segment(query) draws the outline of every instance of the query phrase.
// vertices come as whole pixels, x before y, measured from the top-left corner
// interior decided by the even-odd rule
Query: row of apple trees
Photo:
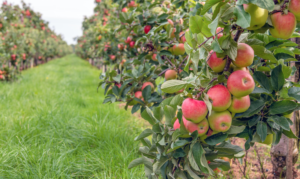
[[[21,70],[43,63],[55,57],[60,57],[72,52],[72,50],[62,38],[62,37],[49,28],[49,23],[42,19],[42,14],[34,11],[26,4],[22,1],[22,7],[16,5],[10,4],[6,1],[1,5],[0,18],[0,81],[8,81],[16,79]]]
[[[170,0],[162,2],[158,0],[138,0],[134,1],[118,0],[103,0],[96,2],[95,14],[83,22],[84,34],[78,40],[76,51],[82,58],[96,60],[104,64],[110,64],[105,72],[100,75],[100,86],[104,87],[106,97],[103,103],[126,102],[125,109],[131,109],[131,113],[140,112],[143,119],[150,123],[152,127],[145,130],[134,139],[144,144],[139,149],[141,157],[129,163],[129,168],[143,164],[147,178],[198,178],[230,170],[230,159],[244,157],[245,150],[231,143],[229,138],[236,137],[247,139],[244,145],[247,151],[256,142],[277,145],[283,135],[292,138],[297,138],[290,128],[293,123],[290,115],[294,110],[299,110],[300,90],[297,83],[290,80],[296,69],[290,65],[300,53],[296,43],[288,39],[300,36],[296,33],[300,10],[293,0],[289,1],[221,0],[197,1],[189,0]]]

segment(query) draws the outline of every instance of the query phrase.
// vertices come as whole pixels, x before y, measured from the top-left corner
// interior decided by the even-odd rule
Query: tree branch
[[[215,34],[217,35],[209,37],[208,36],[207,40],[206,40],[197,47],[199,48],[203,45],[210,39],[223,32],[225,30],[222,30],[219,32]]]

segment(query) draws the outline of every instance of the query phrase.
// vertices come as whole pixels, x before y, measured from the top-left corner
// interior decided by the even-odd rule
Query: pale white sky
[[[63,35],[65,40],[70,44],[75,44],[76,42],[72,39],[77,36],[81,36],[82,32],[81,28],[81,24],[85,15],[89,16],[93,14],[93,9],[95,6],[94,0],[24,0],[27,4],[30,3],[32,8],[36,11],[43,14],[42,18],[49,22],[49,26],[53,29],[54,28],[56,33]],[[7,0],[8,3],[17,4],[21,5],[21,0]],[[4,1],[2,0],[0,2]]]

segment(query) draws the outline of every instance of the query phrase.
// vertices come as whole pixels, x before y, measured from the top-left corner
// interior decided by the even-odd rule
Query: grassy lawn
[[[46,64],[24,72],[20,80],[14,83],[0,84],[0,178],[48,178],[99,178],[103,179],[110,178],[143,178],[143,167],[127,170],[128,164],[138,156],[137,151],[139,143],[133,140],[140,133],[141,127],[131,115],[123,109],[113,104],[101,104],[104,99],[102,88],[97,92],[98,78],[100,71],[92,67],[86,62],[73,55],[54,60]]]

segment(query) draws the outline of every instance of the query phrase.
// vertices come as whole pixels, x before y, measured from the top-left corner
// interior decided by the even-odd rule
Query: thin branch
[[[212,84],[212,83],[218,79],[219,78],[213,78],[209,83],[208,85]]]
[[[257,149],[256,145],[254,145],[254,148],[257,154],[258,160],[260,167],[260,169],[263,175],[263,178],[266,179],[265,171],[262,163],[261,160],[260,156]]]
[[[179,36],[179,38],[183,37],[185,35],[185,31],[183,34]]]
[[[163,71],[158,75],[160,76],[164,74],[167,70],[170,70],[168,69],[167,69]]]
[[[168,62],[175,68],[177,67],[166,57],[165,57]]]
[[[224,70],[224,72],[228,71],[231,63],[233,61],[227,56],[226,55],[227,60]]]
[[[207,63],[211,57],[213,53],[210,53],[206,61]]]
[[[216,33],[216,35],[214,36],[208,37],[207,40],[206,40],[197,47],[199,48],[203,45],[210,39],[216,36],[224,31],[224,30],[219,31],[221,32]]]
[[[184,63],[188,58],[188,56],[185,57],[185,58],[180,64],[178,68],[179,70],[181,68]]]

